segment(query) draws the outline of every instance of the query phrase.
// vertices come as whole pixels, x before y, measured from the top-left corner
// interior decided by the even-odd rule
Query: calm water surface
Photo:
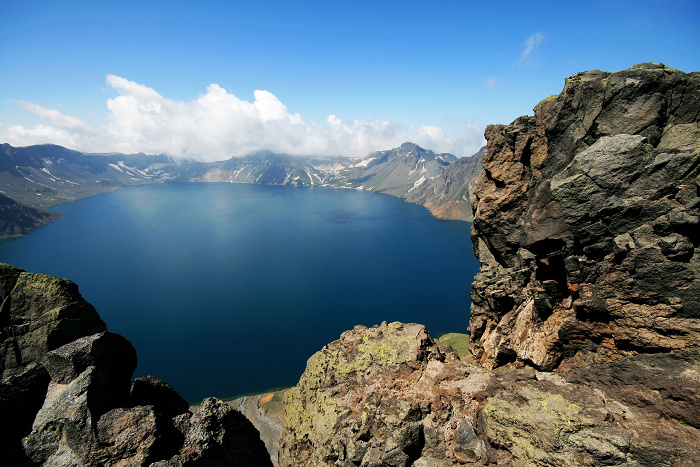
[[[28,237],[0,241],[0,260],[28,270],[68,278],[77,283],[84,298],[95,306],[110,331],[125,335],[137,349],[139,364],[134,376],[153,375],[169,383],[192,403],[208,396],[226,397],[296,384],[309,356],[357,324],[369,326],[385,321],[421,322],[436,336],[450,331],[465,332],[469,322],[469,287],[479,265],[472,254],[468,223],[436,220],[423,208],[390,196],[352,190],[228,184],[183,183],[134,186],[54,208],[65,217],[33,231]]]

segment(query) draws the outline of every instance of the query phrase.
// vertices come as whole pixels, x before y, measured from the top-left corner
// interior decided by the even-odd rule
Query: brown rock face
[[[421,324],[384,323],[372,328],[358,327],[343,334],[340,339],[328,345],[309,359],[306,370],[298,385],[287,392],[285,399],[285,414],[280,446],[279,466],[355,465],[372,466],[451,465],[448,459],[486,459],[485,443],[477,438],[472,427],[478,403],[469,396],[486,387],[489,378],[485,371],[475,366],[467,367],[455,362],[457,354],[437,345]]]
[[[473,285],[470,329],[472,353],[482,365],[491,368],[507,364],[527,365],[539,370],[567,369],[596,362],[610,362],[641,353],[700,349],[700,180],[700,72],[687,74],[658,64],[643,64],[615,73],[596,71],[580,73],[568,78],[562,93],[538,103],[534,117],[520,117],[509,126],[493,125],[487,128],[488,153],[471,197],[474,214],[472,239],[481,267]]]

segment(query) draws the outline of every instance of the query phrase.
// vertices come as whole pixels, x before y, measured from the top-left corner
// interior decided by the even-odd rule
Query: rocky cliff
[[[0,428],[0,450],[4,466],[210,466],[217,465],[272,466],[258,433],[243,415],[216,399],[205,399],[200,406],[191,407],[167,384],[153,377],[137,378],[132,385],[131,378],[137,363],[135,350],[124,337],[109,332],[93,307],[80,296],[77,286],[70,281],[40,274],[32,274],[8,265],[0,264],[0,370],[0,412],[4,416]]]
[[[595,365],[573,371],[566,376],[529,369],[500,368],[494,371],[460,360],[454,350],[436,342],[421,324],[384,323],[372,328],[356,327],[312,356],[298,385],[287,392],[279,460],[281,466],[330,466],[445,467],[462,465],[575,466],[619,465],[654,466],[697,465],[700,461],[700,355],[691,353],[639,355],[616,363]]]
[[[667,466],[700,464],[700,291],[698,246],[700,229],[700,73],[687,74],[658,64],[643,64],[615,73],[592,71],[568,77],[563,92],[538,104],[533,117],[521,117],[511,124],[487,127],[488,150],[470,200],[474,211],[472,238],[481,267],[472,288],[471,349],[480,365],[470,365],[433,340],[422,326],[395,323],[349,331],[310,358],[298,386],[287,392],[286,413],[280,441],[280,465],[397,466],[514,465],[562,466],[603,465]]]
[[[533,117],[521,117],[508,126],[494,125],[487,128],[488,153],[483,161],[484,170],[477,181],[471,198],[475,215],[472,238],[481,267],[473,285],[470,329],[472,353],[483,366],[494,367],[506,364],[527,365],[540,370],[566,369],[592,363],[609,362],[641,353],[700,349],[700,224],[700,74],[669,69],[661,64],[643,64],[615,73],[593,71],[577,74],[567,79],[562,93],[538,103]]]

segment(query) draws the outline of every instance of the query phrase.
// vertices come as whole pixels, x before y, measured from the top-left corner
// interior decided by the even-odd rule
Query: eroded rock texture
[[[482,365],[491,368],[506,364],[527,365],[539,370],[567,369],[597,362],[610,362],[641,353],[692,350],[700,348],[700,224],[700,72],[687,74],[658,64],[643,64],[615,73],[592,71],[568,77],[563,92],[538,103],[534,117],[521,117],[510,125],[494,125],[487,127],[488,152],[471,198],[475,216],[471,238],[482,267],[473,284],[470,330],[472,353]]]
[[[137,378],[132,387],[131,378],[137,363],[135,350],[124,337],[107,331],[96,311],[80,296],[77,286],[69,281],[50,276],[28,273],[8,265],[0,264],[0,367],[2,374],[0,385],[0,409],[3,417],[0,435],[1,464],[16,466],[212,466],[216,465],[271,466],[271,462],[257,431],[242,415],[217,399],[208,399],[193,409],[170,386],[154,377]]]
[[[652,466],[694,465],[700,462],[700,354],[664,354],[642,355],[611,364],[600,364],[574,371],[566,377],[554,373],[523,369],[500,368],[494,371],[461,361],[451,350],[435,342],[421,324],[385,323],[372,328],[356,327],[311,357],[299,384],[287,393],[279,462],[281,466],[392,466],[443,467],[461,465],[518,465],[569,466],[620,465]]]

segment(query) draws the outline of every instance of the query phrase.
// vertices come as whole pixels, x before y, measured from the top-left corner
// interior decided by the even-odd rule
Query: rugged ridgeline
[[[165,181],[251,183],[268,185],[325,186],[362,189],[391,194],[428,207],[438,218],[471,220],[467,186],[472,186],[480,168],[480,156],[458,160],[452,154],[437,154],[411,143],[405,143],[398,148],[371,154],[365,158],[294,156],[263,151],[224,161],[210,163],[176,160],[163,155],[86,154],[53,145],[45,145],[16,148],[6,144],[0,145],[0,192],[11,199],[19,205],[0,210],[0,236],[23,234],[29,229],[55,219],[55,213],[29,211],[29,208],[44,208],[130,185]],[[31,225],[30,216],[36,225]]]
[[[472,288],[471,349],[481,366],[468,364],[431,338],[422,326],[396,323],[349,331],[310,358],[299,384],[288,392],[278,460],[282,466],[386,466],[537,465],[545,466],[620,465],[651,466],[700,465],[700,264],[699,259],[700,73],[687,74],[656,64],[643,64],[618,73],[586,72],[568,78],[563,92],[538,104],[534,117],[521,117],[509,126],[490,126],[486,132],[488,151],[471,199],[474,211],[473,240],[482,267]]]
[[[437,154],[412,143],[404,143],[399,147],[391,150],[375,152],[363,159],[354,163],[353,167],[339,173],[340,177],[335,185],[356,188],[360,188],[404,198],[406,197],[425,181],[443,174],[446,168],[458,159],[454,155],[448,154]]]
[[[167,384],[153,377],[138,378],[131,385],[131,378],[137,362],[135,350],[124,337],[109,332],[93,307],[82,299],[76,285],[66,280],[39,274],[30,274],[12,266],[0,264],[0,369],[2,376],[0,383],[0,449],[3,465],[14,466],[175,466],[229,465],[234,466],[265,466],[272,465],[258,433],[243,415],[216,399],[205,399],[200,406],[191,407]]]
[[[471,220],[471,211],[469,203],[469,190],[473,185],[481,168],[481,159],[485,151],[485,147],[472,157],[459,159],[448,153],[437,154],[412,143],[405,143],[397,148],[373,153],[363,158],[331,157],[306,157],[272,153],[265,151],[221,162],[180,164],[172,169],[169,179],[179,181],[251,183],[273,185],[319,186],[360,189],[389,194],[426,207],[437,217],[442,219]]]
[[[596,71],[577,74],[567,79],[563,92],[537,105],[534,117],[521,117],[508,126],[496,125],[487,127],[488,152],[471,198],[475,211],[472,238],[481,267],[473,285],[470,329],[472,353],[483,366],[493,367],[509,363],[524,364],[541,370],[566,369],[592,363],[608,362],[640,353],[700,350],[700,196],[700,72],[688,74],[657,64],[643,64],[615,73]]]
[[[118,154],[87,154],[54,145],[41,145],[25,147],[13,147],[7,144],[0,144],[0,187],[3,194],[22,204],[37,208],[45,208],[95,194],[107,192],[124,186],[161,180],[167,177],[169,173],[164,170],[174,168],[174,161],[166,156],[147,156],[143,154],[130,155]]]

